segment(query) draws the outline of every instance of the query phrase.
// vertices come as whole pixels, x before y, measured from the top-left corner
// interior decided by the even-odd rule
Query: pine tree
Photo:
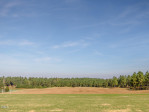
[[[136,72],[134,72],[131,78],[131,86],[134,88],[136,88],[137,82],[137,77],[135,76],[137,76]]]
[[[115,87],[118,85],[118,81],[116,77],[114,76],[112,80],[112,86]]]
[[[149,88],[149,73],[148,70],[145,74],[145,84],[147,87],[148,90]]]
[[[138,89],[142,88],[144,81],[144,76],[143,72],[139,71],[137,74],[137,83],[138,81],[137,86],[140,88]]]

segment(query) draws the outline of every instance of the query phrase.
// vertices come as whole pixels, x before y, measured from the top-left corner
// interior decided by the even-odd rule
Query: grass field
[[[1,94],[0,97],[0,112],[149,112],[149,94]]]

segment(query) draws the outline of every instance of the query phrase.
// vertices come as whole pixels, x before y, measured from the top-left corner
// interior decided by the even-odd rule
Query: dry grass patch
[[[112,104],[103,103],[105,104],[100,104],[103,106],[110,106]]]
[[[51,110],[49,111],[56,112],[60,112],[64,110],[62,109],[53,109],[55,110]]]
[[[131,112],[131,111],[128,107],[127,109],[123,109],[113,110],[107,110],[104,112]]]
[[[141,110],[135,110],[138,112],[144,112]]]
[[[50,104],[30,104],[26,106],[35,107],[50,107],[52,105]]]
[[[35,110],[31,110],[28,112],[35,112]]]
[[[130,90],[126,88],[105,88],[89,87],[74,87],[76,88],[70,87],[53,87],[53,88],[37,89],[24,89],[12,92],[11,94],[149,94],[149,90],[144,90],[140,91],[134,90]],[[10,93],[6,93],[4,94],[8,94]],[[126,97],[128,97],[127,95]]]
[[[17,110],[10,110],[10,112],[17,112]]]

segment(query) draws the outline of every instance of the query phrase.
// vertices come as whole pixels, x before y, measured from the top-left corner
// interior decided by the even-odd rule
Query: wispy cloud
[[[141,15],[144,15],[149,16],[146,14],[149,14],[148,12],[149,10],[149,3],[147,2],[148,3],[144,2],[139,3],[141,2],[138,3],[127,7],[126,8],[119,16],[119,18],[125,18],[131,16],[135,18],[138,17],[144,17]],[[144,7],[144,9],[141,8]]]
[[[16,1],[11,1],[13,2],[9,2],[5,4],[4,3],[0,11],[0,15],[1,17],[6,16],[8,16],[12,8],[16,7],[16,6],[20,5],[20,2]]]
[[[37,58],[33,60],[36,62],[47,62],[51,61],[52,58],[50,57],[43,57],[41,58]]]
[[[40,57],[36,58],[33,60],[34,62],[43,63],[56,62],[61,62],[62,60],[58,58],[51,57],[47,56],[48,57]]]
[[[140,36],[139,36],[128,38],[124,38],[122,39],[109,44],[109,46],[108,44],[109,48],[116,49],[120,48],[124,48],[128,50],[131,50],[133,48],[134,49],[138,49],[139,47],[139,49],[144,46],[146,46],[146,49],[148,47],[149,43],[149,39],[147,38],[145,37],[147,36],[142,35]]]
[[[25,46],[30,46],[36,44],[32,42],[27,40],[25,40],[20,42],[19,41],[18,45]]]
[[[95,55],[102,56],[103,56],[103,53],[100,52],[96,50],[94,51]]]
[[[78,0],[64,0],[66,4],[67,3],[71,3],[78,2]]]
[[[116,19],[113,20],[108,22],[109,24],[114,25],[120,25],[118,26],[127,25],[137,25],[144,22],[144,18],[148,18],[149,14],[149,3],[143,2],[139,3],[141,2],[137,3],[133,5],[127,6],[122,12],[117,15]],[[141,8],[144,7],[144,9]],[[143,20],[140,20],[141,19]]]
[[[80,40],[82,41],[70,42],[65,42],[59,45],[55,45],[51,47],[55,49],[62,48],[75,47],[85,47],[89,45],[89,43],[84,41],[85,40]]]
[[[52,47],[55,48],[60,48],[65,47],[63,48],[67,47],[71,47],[76,46],[80,43],[74,42],[68,42],[60,45],[56,45]]]
[[[13,41],[15,40],[2,40],[1,42],[0,40],[0,45],[3,46],[31,46],[35,45],[35,43],[27,40]]]
[[[96,41],[98,39],[102,37],[102,34],[97,33],[93,33],[93,34],[84,38],[86,40],[92,41]]]
[[[0,45],[14,45],[15,44],[14,41],[10,40],[2,40],[4,41],[0,41]]]
[[[7,66],[12,65],[12,66],[15,65],[19,65],[20,63],[20,61],[18,59],[8,55],[4,54],[0,54],[0,59],[1,65],[9,65]]]

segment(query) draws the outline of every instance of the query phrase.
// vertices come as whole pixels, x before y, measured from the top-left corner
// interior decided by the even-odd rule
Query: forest
[[[50,78],[32,77],[7,77],[1,76],[0,79],[0,88],[2,89],[6,89],[8,92],[10,87],[21,88],[40,88],[57,87],[104,87],[106,88],[111,87],[115,87],[128,88],[138,90],[144,90],[149,89],[149,74],[148,70],[144,75],[144,73],[140,71],[137,73],[135,72],[131,75],[120,75],[119,77],[115,77],[107,79],[93,78]]]

